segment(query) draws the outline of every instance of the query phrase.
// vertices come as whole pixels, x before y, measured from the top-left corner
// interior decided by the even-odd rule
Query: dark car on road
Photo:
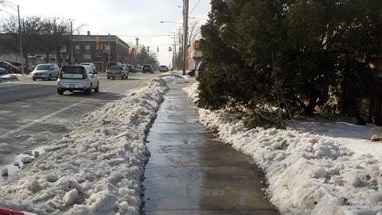
[[[4,62],[0,62],[0,67],[5,69],[10,73],[22,73],[21,69],[18,67],[8,62],[2,61]]]
[[[2,68],[0,68],[0,76],[6,75],[10,73],[6,70],[7,69]]]
[[[154,73],[153,69],[151,65],[152,64],[146,64],[144,65],[143,65],[142,69],[142,73],[147,73],[145,72]]]

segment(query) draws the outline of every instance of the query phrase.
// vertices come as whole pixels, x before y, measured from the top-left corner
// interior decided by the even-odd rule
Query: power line
[[[189,16],[191,14],[201,1],[202,0],[199,0],[192,9],[189,13]]]

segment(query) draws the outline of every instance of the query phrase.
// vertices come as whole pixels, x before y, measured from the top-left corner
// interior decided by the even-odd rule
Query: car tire
[[[99,92],[99,83],[98,83],[96,88],[94,88],[94,92],[97,93]]]
[[[36,78],[31,79],[34,81],[36,81]]]
[[[50,75],[49,75],[47,80],[50,81],[51,81],[52,77],[51,73]]]
[[[89,87],[91,88],[86,89],[85,92],[87,95],[92,95],[92,86]]]
[[[59,95],[63,95],[64,91],[63,90],[57,89],[57,92]]]

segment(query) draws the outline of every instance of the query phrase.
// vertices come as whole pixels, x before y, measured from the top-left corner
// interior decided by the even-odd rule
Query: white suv
[[[59,77],[57,81],[57,93],[62,96],[65,91],[73,92],[76,91],[82,91],[89,95],[91,95],[94,88],[94,92],[99,92],[99,80],[97,76],[93,72],[91,66],[79,65],[65,65],[67,66],[62,66],[61,71]]]

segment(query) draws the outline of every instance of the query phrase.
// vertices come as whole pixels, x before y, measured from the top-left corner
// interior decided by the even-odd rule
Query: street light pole
[[[186,73],[186,64],[188,48],[188,27],[188,16],[189,4],[189,0],[183,0],[184,5],[183,8],[183,75],[187,74]]]

